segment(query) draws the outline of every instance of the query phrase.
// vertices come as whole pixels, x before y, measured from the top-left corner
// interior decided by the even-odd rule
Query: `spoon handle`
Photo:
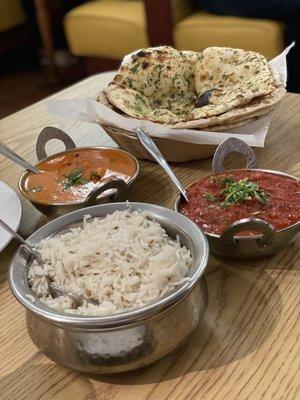
[[[49,276],[46,276],[49,288],[50,293],[54,298],[62,295],[67,296],[76,301],[78,305],[82,305],[85,300],[88,303],[95,304],[99,304],[98,302],[92,299],[88,299],[82,296],[77,295],[71,292],[63,290],[59,288],[50,280]],[[35,251],[33,247],[28,244],[26,240],[25,240],[16,232],[0,218],[0,226],[1,226],[16,239],[22,243],[22,244],[38,262],[41,266],[45,265],[41,257],[37,251]]]
[[[173,171],[170,167],[165,159],[157,147],[154,142],[146,132],[140,128],[136,128],[135,131],[137,136],[141,143],[152,156],[165,171],[169,176],[178,189],[182,194],[184,198],[188,201],[187,193],[184,187],[179,180]]]
[[[0,226],[1,226],[17,240],[23,244],[26,248],[41,265],[43,265],[43,262],[40,256],[24,239],[8,225],[1,219],[0,220]]]
[[[35,173],[39,173],[40,171],[35,167],[29,163],[11,149],[4,143],[1,140],[0,142],[0,154],[1,154],[9,159],[14,162],[20,165],[26,169],[31,171]]]

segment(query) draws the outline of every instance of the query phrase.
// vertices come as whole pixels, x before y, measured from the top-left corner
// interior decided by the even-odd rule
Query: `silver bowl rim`
[[[34,166],[38,166],[39,163],[47,161],[53,158],[58,157],[67,153],[73,152],[77,150],[78,151],[90,149],[107,150],[112,150],[126,154],[130,158],[135,162],[136,168],[134,175],[128,180],[127,185],[134,183],[138,176],[140,171],[140,165],[138,159],[130,153],[122,149],[116,147],[102,146],[80,146],[82,147],[77,147],[67,150],[52,154],[45,158],[38,161]],[[24,188],[24,183],[25,179],[29,172],[27,169],[21,175],[18,182],[18,186],[20,191],[24,198],[30,201],[31,203],[43,206],[60,207],[80,206],[84,205],[85,201],[73,203],[69,202],[69,203],[65,202],[57,203],[48,203],[39,201],[34,199],[29,196]],[[109,196],[104,196],[105,199]]]
[[[191,268],[195,267],[195,271],[190,280],[179,286],[179,288],[163,297],[149,304],[137,309],[107,316],[86,316],[69,314],[57,311],[40,302],[36,297],[33,303],[29,296],[34,296],[28,284],[27,276],[28,266],[27,261],[23,272],[25,280],[24,284],[26,292],[20,281],[16,281],[15,277],[18,267],[15,259],[19,254],[20,246],[16,251],[10,262],[9,269],[9,281],[11,290],[18,301],[28,310],[54,323],[79,327],[99,327],[103,328],[120,326],[134,323],[148,318],[172,306],[186,296],[192,289],[202,276],[207,265],[209,256],[209,247],[207,239],[202,230],[192,221],[185,216],[171,209],[156,205],[146,203],[132,202],[122,202],[118,203],[113,203],[97,205],[74,211],[49,222],[32,234],[27,240],[33,244],[41,240],[61,231],[67,226],[76,222],[82,221],[84,215],[88,214],[93,217],[100,216],[104,216],[118,210],[124,210],[130,208],[134,211],[145,211],[151,216],[160,218],[162,223],[165,221],[174,226],[175,229],[187,236],[193,245],[196,254],[194,258],[194,263]],[[113,209],[109,212],[105,212],[106,209]],[[47,235],[43,236],[46,231]],[[39,240],[36,239],[41,235]],[[55,227],[59,229],[52,229]]]
[[[249,171],[266,172],[272,174],[285,176],[292,179],[299,181],[300,179],[300,178],[281,171],[272,170],[256,168],[247,169],[243,168],[238,168],[236,169],[226,170],[222,172],[215,173],[215,174],[211,173],[210,175],[220,174],[224,173],[228,173],[236,171]],[[300,221],[297,222],[284,228],[278,230],[274,229],[274,231],[278,233],[282,233],[294,228],[299,225],[300,225]],[[179,208],[180,204],[182,198],[180,194],[179,194],[176,199],[174,205],[174,210],[179,213],[183,215],[180,210]],[[237,234],[238,239],[243,241],[248,240],[256,240],[261,235],[245,236],[238,236]],[[221,235],[205,232],[203,228],[202,229],[206,236],[211,238],[220,239]],[[198,181],[195,180],[186,187],[185,186],[186,189]]]

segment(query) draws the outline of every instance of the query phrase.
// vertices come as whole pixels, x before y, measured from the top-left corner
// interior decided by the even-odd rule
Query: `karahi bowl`
[[[78,209],[104,203],[124,201],[128,199],[129,193],[131,188],[138,176],[139,172],[139,164],[136,158],[126,151],[116,148],[95,146],[85,147],[77,147],[71,138],[66,133],[55,127],[45,127],[37,139],[36,150],[38,161],[36,165],[37,169],[41,163],[50,163],[59,158],[75,152],[78,153],[86,151],[95,151],[101,153],[108,151],[118,157],[118,154],[129,161],[134,167],[134,171],[130,177],[126,180],[114,177],[89,191],[84,199],[79,201],[59,201],[51,202],[51,200],[41,200],[36,198],[26,189],[26,181],[32,172],[24,171],[19,180],[19,189],[24,198],[30,201],[32,205],[47,217],[52,219]],[[57,139],[62,141],[66,147],[65,151],[48,156],[45,149],[47,142],[52,139]]]
[[[128,371],[151,364],[188,341],[201,319],[207,304],[207,289],[203,274],[208,261],[209,249],[206,237],[196,224],[181,214],[166,208],[146,203],[130,203],[130,207],[133,212],[146,211],[150,218],[157,220],[172,238],[179,237],[180,242],[190,250],[193,259],[189,274],[190,279],[175,290],[151,303],[137,309],[108,316],[93,317],[63,313],[48,307],[33,296],[27,278],[30,261],[28,254],[22,246],[16,252],[10,263],[9,276],[10,286],[15,298],[26,308],[27,329],[30,337],[39,350],[58,363],[78,371],[101,374]],[[72,212],[48,223],[28,238],[28,242],[34,246],[42,240],[81,223],[86,213],[93,217],[103,217],[118,210],[122,211],[128,208],[128,203],[114,203],[94,206]]]
[[[211,253],[217,256],[241,259],[247,259],[258,258],[275,254],[283,248],[289,245],[295,238],[300,230],[300,220],[282,229],[275,229],[273,225],[262,219],[251,217],[238,220],[234,222],[224,230],[221,234],[211,233],[204,230],[210,246]],[[214,155],[212,168],[214,175],[223,172],[229,175],[238,171],[255,171],[285,177],[299,182],[299,178],[280,171],[259,169],[257,160],[253,151],[246,143],[239,139],[229,138],[219,146]],[[227,155],[233,152],[238,152],[245,156],[247,160],[247,168],[236,170],[225,170],[223,166],[223,161]],[[185,201],[181,194],[176,200],[174,207],[176,211],[181,212],[181,208]],[[244,231],[254,231],[258,234],[248,235],[240,235]],[[194,181],[187,188],[195,183]]]

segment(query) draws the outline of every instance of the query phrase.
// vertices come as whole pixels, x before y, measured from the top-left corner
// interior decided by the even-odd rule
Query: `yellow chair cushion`
[[[187,17],[175,25],[174,36],[176,47],[182,50],[189,50],[200,51],[209,46],[221,46],[246,49],[256,51],[262,54],[268,59],[272,58],[280,53],[283,48],[283,27],[279,22],[267,20],[214,15],[203,12],[198,12]]]
[[[26,17],[20,1],[21,0],[0,0],[0,32],[2,32],[11,29],[20,25],[26,21]]]
[[[108,58],[117,60],[122,58],[128,53],[140,48],[148,46],[148,42],[146,28],[146,19],[143,0],[101,0],[86,3],[71,10],[66,16],[64,22],[65,30],[69,46],[73,54],[80,56],[86,56]]]

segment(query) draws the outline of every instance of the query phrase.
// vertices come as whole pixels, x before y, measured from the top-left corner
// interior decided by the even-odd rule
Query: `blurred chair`
[[[28,23],[20,0],[1,0],[0,3],[0,54],[17,47],[34,41],[34,35],[32,30]]]
[[[94,0],[77,7],[66,14],[64,22],[65,32],[71,53],[77,56],[84,57],[85,64],[88,72],[91,72],[116,68],[124,55],[136,49],[149,46],[145,9],[143,0]]]
[[[192,0],[93,0],[75,8],[66,14],[64,22],[65,31],[70,50],[75,55],[84,59],[88,72],[93,72],[116,68],[124,55],[136,49],[164,44],[174,46],[179,49],[200,51],[209,46],[220,46],[237,47],[262,53],[268,58],[272,58],[283,49],[283,29],[281,23],[274,21],[225,16],[218,16],[195,10],[192,4]]]
[[[198,51],[210,46],[223,46],[255,51],[261,53],[268,59],[272,58],[279,54],[283,49],[284,43],[283,26],[280,22],[261,19],[246,18],[230,16],[223,16],[210,14],[203,11],[199,11],[181,19],[174,27],[173,32],[175,45],[180,49],[186,49]],[[185,2],[188,0],[178,0],[177,3]]]

